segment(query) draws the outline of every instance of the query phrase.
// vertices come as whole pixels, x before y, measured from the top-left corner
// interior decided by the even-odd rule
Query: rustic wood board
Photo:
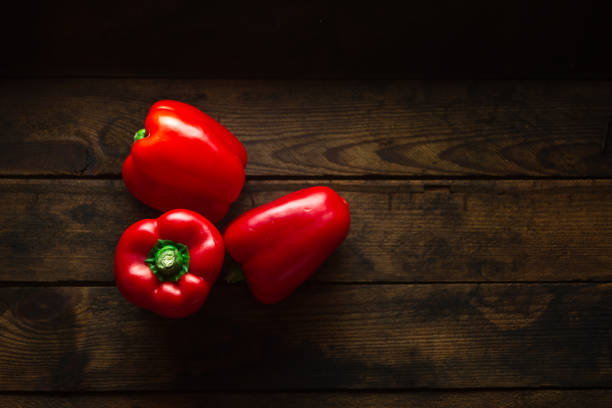
[[[612,181],[356,181],[321,180],[317,181],[249,181],[242,195],[220,227],[249,208],[263,204],[294,190],[316,184],[325,184],[334,188],[350,202],[352,218],[351,231],[347,239],[310,281],[324,282],[567,281],[611,280],[612,276]],[[14,260],[0,270],[0,280],[16,282],[48,282],[71,281],[112,283],[114,249],[123,231],[138,219],[157,217],[160,213],[136,201],[119,180],[4,180],[0,181],[0,258]]]
[[[0,80],[0,175],[119,176],[124,158],[129,154],[133,133],[143,126],[148,108],[158,99],[169,98],[191,103],[209,113],[232,131],[244,144],[249,154],[248,175],[265,176],[361,176],[368,175],[414,177],[612,177],[612,139],[608,149],[601,150],[603,134],[612,116],[612,81],[283,81],[124,79],[24,79],[20,80]]]
[[[0,259],[8,260],[0,270],[0,405],[13,406],[277,406],[458,406],[559,407],[612,405],[612,217],[612,81],[250,80],[51,78],[0,79]],[[150,104],[161,98],[175,98],[199,106],[233,131],[249,151],[246,188],[219,228],[244,211],[300,188],[320,184],[331,186],[350,201],[352,217],[351,235],[313,277],[281,304],[265,306],[255,301],[245,284],[229,285],[220,278],[200,313],[183,320],[167,320],[127,303],[114,288],[112,264],[115,245],[123,230],[136,220],[160,215],[132,198],[120,179],[121,164],[130,150],[132,134],[141,127]]]
[[[612,284],[464,284],[376,285],[316,284],[301,287],[290,297],[278,305],[261,305],[251,296],[246,286],[216,285],[204,307],[195,316],[181,320],[165,319],[127,303],[113,287],[6,287],[0,289],[0,391],[165,390],[333,390],[512,387],[609,387],[612,383],[610,336]]]

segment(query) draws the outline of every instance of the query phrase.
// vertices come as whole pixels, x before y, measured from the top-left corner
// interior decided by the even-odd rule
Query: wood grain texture
[[[612,280],[612,181],[594,181],[295,181],[249,181],[220,228],[243,212],[295,190],[317,184],[329,185],[347,199],[351,207],[352,223],[348,238],[310,280],[322,282],[342,282],[527,281]],[[3,180],[0,184],[0,258],[13,260],[0,269],[0,281],[54,282],[67,280],[112,282],[114,249],[123,231],[139,219],[157,217],[160,213],[139,203],[129,194],[120,180]]]
[[[26,288],[0,288],[0,391],[160,390],[319,390],[514,387],[611,387],[612,381],[610,334],[612,284],[529,284],[345,285],[304,285],[283,303],[263,306],[251,296],[246,286],[215,286],[202,310],[185,320],[167,320],[131,305],[113,288],[100,287]]]
[[[329,393],[208,393],[168,394],[164,393],[140,394],[105,394],[54,396],[26,395],[0,395],[0,405],[17,408],[73,408],[77,407],[138,408],[146,407],[151,408],[173,407],[178,408],[199,408],[203,406],[228,407],[268,408],[303,407],[352,407],[369,408],[392,407],[419,408],[425,407],[436,408],[458,407],[481,408],[501,407],[506,408],[547,408],[551,407],[564,408],[576,407],[607,408],[612,404],[612,390],[539,390],[537,391],[484,391],[454,392],[450,391],[386,393]]]
[[[122,79],[5,79],[0,81],[0,175],[119,175],[122,162],[129,153],[133,132],[142,127],[148,108],[158,99],[169,98],[191,103],[209,113],[232,131],[244,144],[249,154],[248,175],[282,176],[359,176],[368,175],[420,177],[463,176],[612,177],[612,150],[601,151],[603,129],[612,115],[612,82],[589,81],[281,81]]]

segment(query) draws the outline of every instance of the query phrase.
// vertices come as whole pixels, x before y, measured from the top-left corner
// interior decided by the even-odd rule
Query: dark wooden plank
[[[529,284],[343,285],[305,285],[280,304],[263,306],[252,297],[245,286],[215,286],[202,310],[185,320],[167,320],[128,304],[113,287],[0,288],[0,391],[143,390],[301,390],[523,387],[611,387],[612,381],[610,338],[612,284]]]
[[[250,181],[220,228],[230,220],[250,208],[268,202],[289,192],[316,184],[330,185],[348,200],[352,215],[351,231],[347,239],[310,280],[328,282],[364,282],[387,281],[407,282],[608,280],[612,279],[612,181],[343,181],[339,182],[269,181]],[[0,184],[0,258],[12,260],[0,270],[0,280],[51,282],[66,280],[112,282],[114,250],[120,236],[127,227],[139,219],[155,217],[160,213],[137,202],[127,191],[120,180],[3,180]]]
[[[320,0],[297,4],[277,1],[267,2],[265,7],[246,1],[230,2],[190,2],[186,0],[163,2],[109,0],[95,3],[63,0],[52,3],[17,3],[3,13],[0,33],[7,41],[0,66],[0,74],[113,75],[134,75],[295,76],[414,76],[451,75],[455,76],[549,74],[611,74],[612,66],[609,50],[612,46],[612,39],[605,16],[610,15],[610,6],[604,2],[574,1],[559,2],[552,8],[548,3],[506,1],[493,3],[473,2],[460,5],[450,0],[415,3],[383,2],[363,4],[351,3],[350,7]]]
[[[119,175],[122,163],[130,150],[133,133],[143,125],[148,108],[158,99],[171,98],[191,103],[208,112],[235,133],[244,144],[249,154],[248,174],[308,176],[334,175],[457,176],[531,176],[612,177],[612,150],[600,151],[603,128],[612,114],[612,82],[553,81],[255,81],[49,79],[45,80],[4,80],[0,82],[0,175]]]
[[[451,407],[488,408],[493,407],[516,408],[547,408],[551,407],[564,408],[576,407],[607,408],[612,405],[612,390],[538,390],[536,391],[479,391],[461,392],[443,391],[429,392],[377,393],[368,392],[345,393],[238,393],[138,394],[109,394],[52,396],[36,395],[0,395],[0,405],[17,408],[49,408],[98,407],[116,408],[139,407],[158,408],[171,406],[177,408],[199,408],[203,406],[226,407],[272,408],[299,407],[347,407],[376,408],[385,407],[444,408]]]

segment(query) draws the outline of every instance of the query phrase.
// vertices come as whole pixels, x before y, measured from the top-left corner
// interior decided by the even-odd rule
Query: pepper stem
[[[178,250],[173,245],[167,245],[162,248],[158,250],[155,256],[155,262],[158,272],[165,276],[169,276],[173,275],[182,269],[183,260]]]
[[[170,281],[178,281],[183,274],[187,273],[189,264],[189,252],[185,245],[168,240],[159,240],[151,250],[148,257],[145,261],[152,271],[161,282]]]
[[[242,269],[239,265],[233,265],[228,271],[226,275],[226,281],[231,284],[238,283],[244,281],[246,278]]]
[[[134,135],[134,142],[135,142],[146,137],[147,137],[146,130],[145,128],[138,130]]]

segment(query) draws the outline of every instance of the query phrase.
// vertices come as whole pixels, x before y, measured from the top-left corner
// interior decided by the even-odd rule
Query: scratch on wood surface
[[[424,185],[424,193],[432,192],[437,193],[450,193],[451,191],[450,185]]]

